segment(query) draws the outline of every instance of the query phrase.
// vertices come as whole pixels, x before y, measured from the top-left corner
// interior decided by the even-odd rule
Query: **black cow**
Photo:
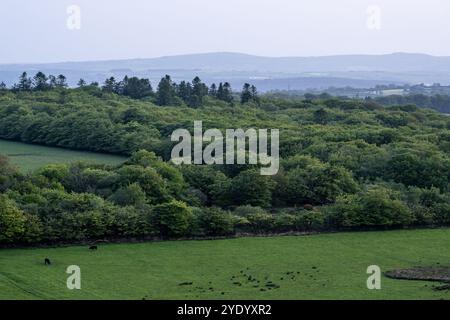
[[[45,259],[44,261],[45,265],[51,265],[51,263],[50,259],[46,258]]]
[[[92,246],[88,249],[92,251],[98,250],[98,247],[95,245]]]

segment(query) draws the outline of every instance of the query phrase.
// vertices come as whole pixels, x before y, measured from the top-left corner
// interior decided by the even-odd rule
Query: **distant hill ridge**
[[[404,53],[397,53],[381,55],[341,55],[310,57],[265,57],[246,54],[225,52],[181,55],[139,59],[69,62],[50,63],[40,64],[6,64],[0,65],[0,80],[9,85],[16,82],[20,72],[27,71],[31,75],[39,71],[49,74],[65,74],[70,85],[75,85],[79,79],[83,78],[87,81],[96,81],[102,83],[108,77],[121,78],[125,75],[149,78],[153,84],[166,74],[170,74],[176,81],[189,80],[198,75],[207,83],[226,81],[230,82],[234,87],[240,87],[245,82],[250,82],[261,85],[263,91],[278,89],[291,89],[326,88],[332,86],[343,86],[365,87],[378,84],[435,83],[450,84],[450,57],[431,56],[426,54]]]
[[[450,71],[450,56],[434,56],[425,54],[405,53],[398,53],[379,55],[341,55],[301,57],[265,57],[239,53],[223,52],[208,53],[166,56],[154,58],[115,60],[89,61],[36,64],[0,64],[0,71],[17,70],[22,68],[49,69],[72,69],[72,68],[101,71],[109,71],[113,69],[130,69],[137,70],[160,69],[178,69],[229,70],[251,71],[253,70],[299,72],[328,71],[391,71],[418,71],[423,70]]]

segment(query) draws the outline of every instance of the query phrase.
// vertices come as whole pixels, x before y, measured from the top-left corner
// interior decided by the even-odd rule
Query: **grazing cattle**
[[[51,263],[50,259],[46,258],[45,259],[44,261],[45,265],[51,265]]]
[[[95,245],[91,246],[90,246],[89,250],[93,251],[98,250],[98,247]]]

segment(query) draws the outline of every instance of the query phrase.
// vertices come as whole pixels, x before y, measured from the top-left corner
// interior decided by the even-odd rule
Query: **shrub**
[[[233,179],[229,191],[229,199],[236,205],[248,205],[266,207],[270,207],[272,200],[272,192],[275,186],[275,184],[271,177],[261,175],[259,170],[247,170],[242,172]]]
[[[145,193],[148,200],[152,203],[162,203],[168,201],[171,197],[169,191],[167,187],[167,183],[157,172],[154,168],[150,167],[144,168],[140,166],[134,165],[127,165],[129,166],[124,166],[118,170],[120,177],[120,183],[123,187],[137,182]]]
[[[139,206],[143,205],[146,201],[146,196],[139,184],[134,183],[125,187],[119,188],[114,194],[109,197],[109,200],[118,205],[123,206]]]
[[[246,218],[248,221],[248,231],[252,232],[253,233],[267,233],[272,232],[274,231],[275,223],[275,219],[271,214],[267,213],[257,212],[259,213],[252,213],[246,216]]]
[[[285,232],[292,231],[296,230],[296,226],[297,218],[295,215],[286,213],[281,213],[276,215],[275,214],[274,230],[278,232]]]
[[[449,225],[450,223],[450,203],[439,203],[441,204],[436,204],[432,207],[433,217],[433,221],[435,224],[442,225]]]
[[[193,212],[195,213],[196,229],[199,235],[214,236],[219,236],[230,235],[234,233],[234,219],[230,212],[222,210],[221,208],[198,208]]]
[[[26,229],[26,224],[27,220],[25,214],[21,210],[17,208],[16,204],[5,195],[0,195],[0,243],[9,243],[19,241],[23,235]]]
[[[44,236],[43,231],[43,226],[38,216],[35,215],[25,214],[26,218],[25,226],[24,227],[25,229],[23,234],[21,238],[21,241],[28,243],[37,243],[41,241],[43,236]]]
[[[318,231],[324,228],[325,222],[325,217],[323,213],[319,211],[315,210],[307,210],[305,211],[301,211],[296,217],[295,226],[296,230],[303,231]]]
[[[399,195],[390,189],[380,186],[371,186],[365,191],[357,195],[353,195],[339,198],[336,204],[330,206],[324,209],[329,225],[336,227],[386,227],[408,225],[413,223],[413,217],[411,211],[406,204],[399,200]]]
[[[192,221],[193,215],[192,209],[190,208],[183,202],[175,200],[170,201],[170,202],[158,205],[154,207],[153,212],[153,222],[155,226],[160,233],[162,237],[178,237],[183,236],[188,234],[189,228]]]
[[[395,226],[411,224],[413,221],[410,209],[403,202],[398,199],[398,195],[386,188],[382,187],[376,187],[374,188],[370,188],[361,198],[361,210],[357,216],[356,219],[360,225],[367,226]]]
[[[154,235],[157,235],[156,231],[151,225],[147,215],[151,210],[151,208],[145,206],[139,209],[132,207],[128,206],[126,207],[115,207],[112,213],[114,217],[110,227],[108,231],[109,234],[116,237],[142,237]]]
[[[7,157],[0,154],[0,192],[3,192],[7,190],[11,185],[13,180],[13,176],[18,172],[16,170],[12,165],[11,166]]]
[[[232,212],[236,215],[242,217],[246,217],[250,215],[257,214],[263,214],[267,213],[263,208],[255,206],[256,207],[249,205],[244,205],[246,206],[242,206],[236,207],[234,211]]]
[[[279,181],[276,195],[278,199],[284,200],[287,205],[324,204],[334,202],[337,197],[346,193],[352,193],[356,191],[358,187],[349,171],[341,167],[332,166],[306,157],[296,157],[285,162],[287,166],[292,168],[283,175],[278,177]]]
[[[69,169],[67,165],[63,164],[50,164],[38,170],[37,174],[41,175],[45,177],[51,181],[56,181],[60,182],[61,181],[67,177],[69,173]]]

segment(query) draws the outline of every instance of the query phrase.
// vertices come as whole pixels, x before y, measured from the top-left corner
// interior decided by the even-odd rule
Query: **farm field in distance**
[[[242,299],[450,299],[450,292],[432,290],[438,283],[418,281],[393,280],[382,276],[381,290],[368,290],[366,286],[367,277],[366,270],[369,265],[379,265],[382,272],[407,267],[450,265],[450,252],[442,249],[448,247],[450,229],[433,229],[354,233],[323,234],[310,236],[262,237],[199,241],[175,241],[131,244],[111,244],[99,245],[98,251],[89,251],[87,246],[80,246],[60,248],[22,249],[0,249],[0,299]],[[66,268],[70,265],[78,265],[81,269],[81,290],[70,291],[66,287]],[[43,266],[46,256],[52,260],[52,266]]]
[[[0,154],[7,155],[12,164],[18,167],[22,172],[26,172],[34,170],[51,163],[67,163],[79,161],[84,161],[92,163],[115,165],[125,161],[126,157],[90,152],[78,151],[60,148],[42,146],[4,140],[0,139]]]

